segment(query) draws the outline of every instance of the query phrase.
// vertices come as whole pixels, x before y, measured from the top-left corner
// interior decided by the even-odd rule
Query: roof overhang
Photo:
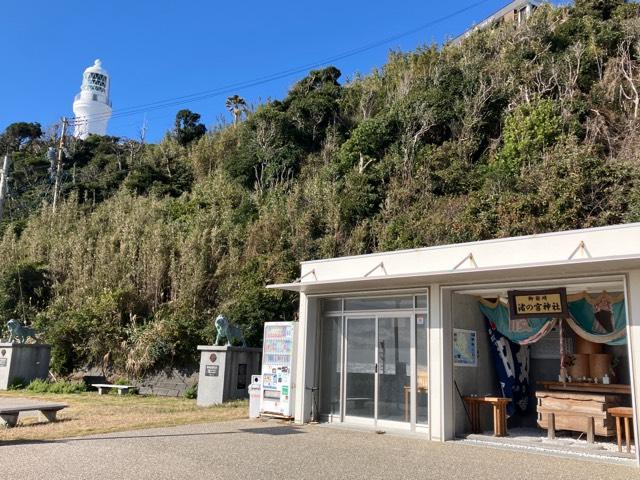
[[[579,276],[611,274],[623,274],[630,270],[640,269],[640,255],[635,255],[592,258],[559,261],[555,262],[523,264],[515,266],[476,268],[419,273],[374,276],[318,281],[306,281],[268,285],[267,288],[293,291],[313,295],[344,293],[375,290],[419,288],[434,284],[449,286],[479,283],[487,283],[547,279],[558,279]]]

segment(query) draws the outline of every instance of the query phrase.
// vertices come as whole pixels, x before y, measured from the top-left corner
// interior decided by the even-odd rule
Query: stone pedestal
[[[47,379],[49,369],[51,346],[46,344],[22,344],[0,343],[0,390],[7,390],[14,380],[18,379],[28,383],[36,378]]]
[[[198,350],[201,352],[197,401],[198,406],[209,406],[235,399],[248,398],[248,388],[251,382],[251,374],[260,374],[262,349],[230,346],[198,346]]]

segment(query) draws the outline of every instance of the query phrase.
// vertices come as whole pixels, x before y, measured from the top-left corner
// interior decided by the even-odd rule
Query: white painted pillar
[[[308,299],[306,294],[300,292],[299,301],[299,316],[298,337],[296,343],[296,370],[295,374],[296,378],[295,391],[295,412],[294,410],[295,423],[301,424],[305,422],[304,415],[304,408],[306,393],[304,386],[305,384],[305,354],[307,337]]]
[[[310,421],[312,404],[312,393],[311,388],[315,386],[316,358],[317,340],[318,298],[310,298],[305,294],[301,292],[300,297],[298,334],[296,349],[296,371],[295,400],[295,423],[302,424]]]
[[[628,348],[633,406],[634,411],[633,424],[634,433],[633,436],[635,442],[638,437],[639,430],[638,421],[640,417],[640,313],[640,270],[629,271],[626,287],[626,297]],[[640,459],[637,444],[636,442],[636,461],[640,466]]]
[[[452,351],[450,321],[450,302],[451,294],[445,289],[444,294],[439,285],[432,285],[429,290],[429,319],[430,323],[429,328],[429,425],[430,439],[437,441],[444,441],[453,437],[453,422]]]

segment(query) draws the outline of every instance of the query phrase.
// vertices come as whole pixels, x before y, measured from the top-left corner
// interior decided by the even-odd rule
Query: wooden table
[[[633,411],[631,407],[614,407],[608,409],[608,413],[614,417],[616,422],[616,426],[618,450],[620,453],[622,450],[622,441],[621,418],[624,418],[624,425],[626,449],[627,453],[630,453],[630,421],[633,417]]]
[[[511,402],[511,398],[501,397],[479,396],[466,396],[462,398],[467,406],[470,418],[472,433],[481,433],[480,424],[480,405],[491,405],[493,409],[494,436],[499,437],[507,436],[507,429],[506,406]]]
[[[578,392],[599,393],[625,395],[631,395],[631,387],[627,384],[600,384],[581,382],[569,382],[547,381],[538,381],[537,383],[543,386],[545,390],[564,391]]]

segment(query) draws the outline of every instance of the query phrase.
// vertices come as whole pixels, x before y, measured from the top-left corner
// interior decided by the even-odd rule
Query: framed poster
[[[508,291],[508,299],[510,320],[547,317],[552,318],[567,318],[569,315],[568,310],[566,288],[552,288],[554,289],[534,290],[514,290]]]
[[[472,330],[457,329],[453,328],[453,346],[454,366],[471,367],[477,367],[478,361],[477,338],[477,332]]]

